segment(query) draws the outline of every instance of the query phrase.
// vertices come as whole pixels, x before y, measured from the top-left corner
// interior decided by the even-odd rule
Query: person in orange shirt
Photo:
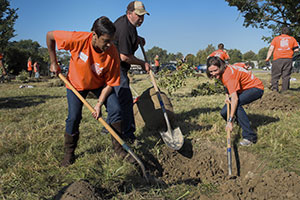
[[[108,113],[109,123],[114,130],[121,135],[121,110],[118,99],[112,87],[120,85],[120,63],[119,54],[116,48],[112,43],[116,29],[114,25],[108,18],[103,16],[95,20],[91,32],[49,31],[47,34],[47,45],[51,63],[50,70],[56,74],[60,73],[60,69],[57,60],[55,48],[67,50],[71,53],[70,63],[67,78],[79,93],[85,98],[89,92],[93,93],[99,98],[94,108],[95,112],[91,114],[97,119],[101,116],[102,105],[105,105]],[[79,126],[82,116],[82,108],[83,104],[75,94],[67,87],[68,115],[66,120],[65,147],[65,154],[60,166],[67,166],[75,162],[75,156],[74,152],[79,138]],[[113,146],[118,146],[118,154],[124,158],[127,154],[116,140],[112,139]]]
[[[261,80],[256,77],[249,71],[241,67],[233,65],[226,65],[224,61],[218,57],[209,57],[207,61],[207,76],[210,78],[215,78],[221,80],[227,91],[225,102],[230,103],[231,110],[229,114],[229,118],[227,122],[226,129],[232,131],[233,127],[234,118],[236,117],[237,120],[242,129],[242,133],[243,139],[239,144],[243,146],[247,146],[257,142],[257,134],[253,130],[250,125],[248,117],[245,111],[242,106],[250,103],[262,97],[264,90],[264,86]],[[226,120],[227,112],[227,107],[226,103],[221,112],[221,116]]]
[[[249,62],[243,63],[245,62],[237,62],[239,63],[234,63],[233,65],[241,67],[247,70],[249,69],[250,65],[250,63]]]
[[[154,63],[155,61],[154,66],[154,73],[156,74],[159,70],[160,64],[159,60],[159,56],[157,54],[154,59]]]
[[[279,91],[278,84],[280,77],[282,77],[282,85],[281,92],[283,92],[289,89],[289,84],[290,78],[292,71],[292,63],[293,53],[297,51],[299,51],[299,46],[295,38],[291,36],[287,35],[289,34],[289,30],[287,27],[283,27],[281,33],[282,31],[282,34],[278,36],[275,37],[272,41],[267,54],[266,60],[268,63],[273,53],[273,57],[271,73],[271,89],[278,92]]]
[[[35,63],[34,61],[33,67],[35,74],[35,78],[37,78],[37,80],[40,76],[39,71],[39,65],[37,61]]]
[[[2,71],[2,75],[5,76],[7,74],[5,68],[3,64],[3,55],[4,54],[0,53],[0,67]]]
[[[27,70],[29,74],[29,77],[33,76],[32,75],[32,60],[30,56],[28,59],[27,66]]]
[[[228,61],[230,58],[225,49],[224,50],[224,45],[225,44],[221,43],[219,44],[218,45],[218,50],[215,51],[211,53],[208,57],[208,58],[211,57],[216,56],[220,58],[224,61]]]

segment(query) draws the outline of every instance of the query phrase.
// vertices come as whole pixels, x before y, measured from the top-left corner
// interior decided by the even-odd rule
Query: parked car
[[[176,70],[176,64],[172,63],[164,63],[166,64],[162,64],[159,69],[159,71],[163,70],[167,70],[174,71]]]
[[[202,64],[198,65],[199,66],[195,67],[195,71],[198,72],[205,73],[207,69],[207,66],[205,65],[200,65]]]

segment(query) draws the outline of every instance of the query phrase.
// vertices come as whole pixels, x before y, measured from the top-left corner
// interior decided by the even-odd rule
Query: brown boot
[[[66,132],[64,136],[65,138],[64,146],[65,150],[64,159],[62,161],[60,166],[65,167],[66,167],[74,163],[75,161],[75,155],[74,153],[77,146],[77,144],[79,137],[79,133],[74,133],[76,134],[71,135],[67,133]]]
[[[127,161],[131,163],[135,163],[135,159],[129,154],[125,151],[118,141],[112,136],[111,137],[112,141],[112,145],[114,150],[117,155],[123,159],[126,158],[126,162]],[[116,133],[120,136],[121,134],[121,121],[117,121],[119,122],[112,123],[111,126]]]

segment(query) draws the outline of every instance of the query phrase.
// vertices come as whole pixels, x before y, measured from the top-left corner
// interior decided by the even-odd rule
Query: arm
[[[137,58],[133,55],[120,54],[120,57],[121,61],[128,62],[126,63],[132,64],[141,65],[141,66],[143,69],[144,70],[148,72],[149,72],[150,68],[151,70],[150,64],[142,60]]]
[[[235,92],[230,95],[231,99],[230,103],[231,107],[230,113],[229,117],[232,119],[234,118],[238,103],[238,97],[237,92]],[[233,121],[231,122],[227,122],[226,129],[227,130],[228,128],[231,132],[233,128]]]
[[[106,85],[102,90],[98,100],[97,103],[94,108],[95,110],[96,111],[92,113],[92,114],[95,119],[99,119],[97,118],[101,117],[101,108],[109,94],[111,93],[113,88],[110,86]]]
[[[275,46],[271,45],[268,51],[267,56],[265,61],[269,61],[272,55],[274,48],[274,47]]]
[[[48,46],[48,51],[50,59],[50,71],[55,73],[58,74],[60,72],[60,68],[57,62],[56,51],[56,46],[55,39],[53,33],[53,31],[49,31],[47,34],[46,38],[47,48]]]

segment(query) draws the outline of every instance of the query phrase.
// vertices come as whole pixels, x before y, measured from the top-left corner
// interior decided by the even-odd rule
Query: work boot
[[[77,144],[79,137],[79,133],[74,133],[76,134],[71,135],[67,133],[66,132],[64,136],[65,138],[64,146],[65,150],[64,158],[61,163],[61,167],[66,167],[74,163],[75,161],[75,155],[74,153],[77,146]]]
[[[112,141],[112,145],[115,152],[120,158],[124,159],[130,163],[135,163],[135,159],[129,154],[125,151],[118,141],[112,136],[111,137]],[[111,126],[114,131],[120,136],[121,130],[121,121],[117,121],[119,122],[112,123]]]

